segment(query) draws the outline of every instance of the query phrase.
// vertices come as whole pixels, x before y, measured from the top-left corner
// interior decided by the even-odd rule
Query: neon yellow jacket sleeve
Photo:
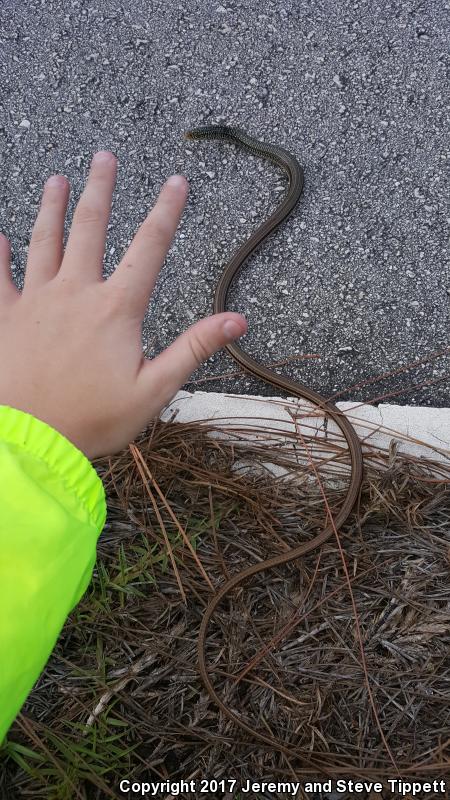
[[[106,519],[106,500],[103,484],[88,458],[59,432],[32,415],[0,404],[0,744],[46,664],[68,615],[81,598],[89,584],[96,558],[96,544]]]

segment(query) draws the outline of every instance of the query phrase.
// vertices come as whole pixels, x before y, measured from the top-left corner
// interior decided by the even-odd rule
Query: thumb
[[[245,334],[248,328],[247,322],[243,316],[237,313],[224,312],[204,318],[190,327],[159,355],[152,360],[147,359],[138,376],[138,382],[144,402],[148,409],[149,398],[160,401],[158,412],[169,402],[197,368],[211,356],[225,345]]]

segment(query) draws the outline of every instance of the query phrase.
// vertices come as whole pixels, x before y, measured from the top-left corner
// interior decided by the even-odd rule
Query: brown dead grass
[[[439,463],[426,454],[420,458],[398,453],[398,439],[385,451],[365,444],[365,476],[358,503],[336,539],[296,561],[257,575],[224,599],[212,619],[207,644],[209,670],[221,699],[244,721],[302,755],[290,757],[257,741],[221,714],[201,684],[197,662],[197,637],[202,614],[216,587],[244,567],[315,536],[325,525],[326,515],[320,487],[278,430],[258,438],[258,422],[223,426],[209,422],[181,423],[156,421],[123,453],[94,463],[108,493],[108,519],[98,544],[98,561],[91,587],[68,620],[45,671],[10,732],[9,740],[42,756],[42,764],[25,754],[7,759],[1,786],[5,797],[64,798],[126,797],[117,790],[120,779],[145,780],[215,778],[301,780],[340,777],[436,779],[450,775],[450,462]],[[318,473],[333,515],[345,499],[347,480],[336,480],[335,463],[345,464],[337,436],[321,443],[312,435],[308,446],[318,448]],[[362,644],[378,725],[367,692],[353,608],[357,611]],[[285,476],[275,477],[266,465],[284,466]],[[354,602],[344,573],[343,552]]]

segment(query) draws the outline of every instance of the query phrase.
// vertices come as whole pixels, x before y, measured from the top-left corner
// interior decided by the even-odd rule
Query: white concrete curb
[[[450,468],[450,408],[432,408],[381,404],[377,407],[353,401],[336,402],[337,408],[344,413],[354,427],[361,440],[380,449],[388,449],[392,439],[398,441],[398,452],[425,457],[441,462]],[[194,393],[179,391],[172,402],[159,416],[166,422],[176,413],[175,422],[187,422],[211,419],[225,428],[227,424],[255,425],[294,432],[294,423],[287,409],[312,411],[313,405],[297,398],[264,397],[249,395],[236,395],[198,391]],[[305,429],[311,436],[311,423],[316,428],[319,436],[323,435],[323,416],[304,416],[299,427],[305,424]],[[329,419],[328,431],[337,431],[335,423]]]

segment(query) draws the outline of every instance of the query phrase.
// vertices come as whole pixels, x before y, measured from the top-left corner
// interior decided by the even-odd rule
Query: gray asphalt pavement
[[[190,180],[190,196],[178,233],[159,277],[143,328],[143,346],[156,355],[194,321],[211,313],[215,285],[230,254],[275,207],[287,185],[278,169],[226,144],[185,142],[182,133],[187,127],[218,122],[238,125],[262,140],[282,144],[296,155],[305,170],[305,191],[295,213],[246,266],[232,288],[228,309],[243,312],[250,328],[241,345],[265,365],[299,353],[316,353],[318,358],[281,368],[286,373],[327,396],[450,346],[449,173],[449,2],[333,2],[222,0],[102,2],[7,0],[0,7],[0,197],[1,229],[12,242],[13,270],[18,287],[22,287],[29,239],[45,181],[52,173],[64,173],[72,185],[65,237],[94,152],[110,148],[118,158],[118,175],[104,264],[104,277],[112,273],[167,176],[180,171]],[[450,378],[424,388],[410,388],[421,381],[437,381],[450,371],[448,355],[428,365],[335,397],[364,401],[402,390],[382,402],[450,407]],[[189,389],[277,395],[275,388],[248,377],[184,385]],[[223,351],[194,374],[196,380],[239,369]]]

